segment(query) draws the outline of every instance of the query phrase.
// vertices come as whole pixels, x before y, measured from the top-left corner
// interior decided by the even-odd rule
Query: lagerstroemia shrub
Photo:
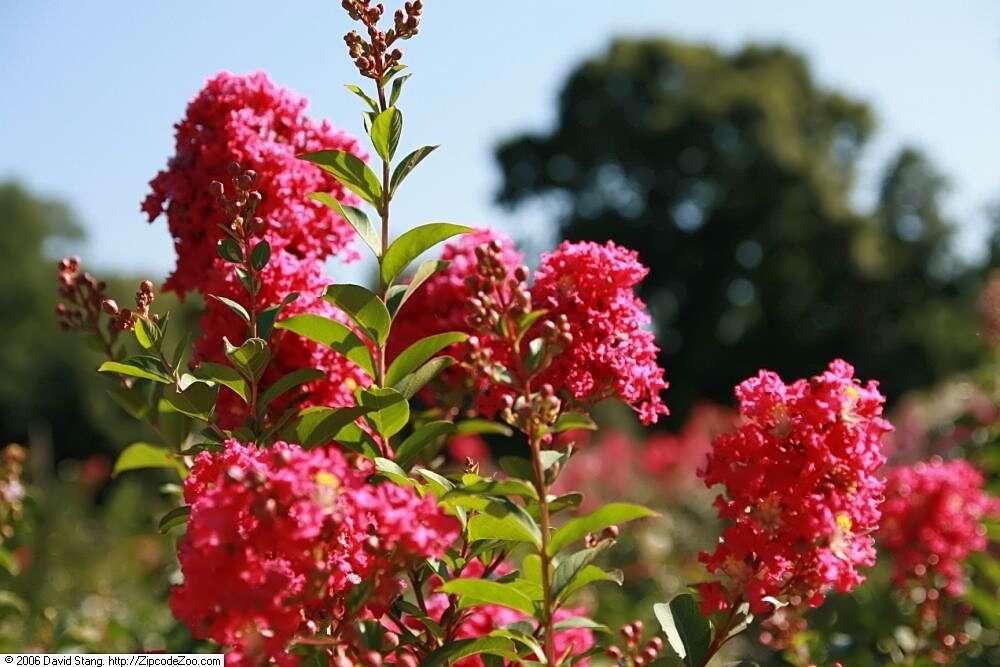
[[[738,385],[741,423],[715,440],[701,477],[722,490],[717,505],[726,528],[716,550],[702,557],[713,579],[655,609],[666,637],[643,640],[640,623],[624,627],[621,647],[576,602],[585,586],[621,584],[621,573],[604,568],[624,524],[654,515],[646,507],[619,502],[581,507],[582,495],[560,481],[575,452],[563,434],[596,428],[588,413],[599,400],[616,399],[631,406],[645,425],[668,413],[661,395],[667,385],[645,307],[634,291],[647,272],[636,252],[611,243],[565,243],[542,257],[533,276],[511,241],[488,230],[435,221],[395,235],[389,224],[394,195],[435,146],[421,146],[401,157],[403,73],[401,43],[418,33],[422,2],[408,2],[382,30],[383,7],[364,0],[343,0],[349,17],[362,27],[346,35],[349,54],[368,86],[347,86],[362,101],[371,154],[327,123],[309,120],[304,99],[273,84],[265,75],[220,74],[208,81],[176,128],[176,150],[142,207],[152,220],[163,216],[175,241],[178,263],[163,288],[206,300],[198,337],[167,350],[168,315],[155,313],[153,283],[142,283],[132,309],[105,298],[104,285],[69,258],[60,264],[61,325],[88,334],[108,358],[101,366],[116,402],[160,437],[163,446],[135,443],[121,453],[115,473],[138,468],[167,468],[184,479],[180,505],[159,522],[162,531],[185,527],[177,549],[183,581],[171,591],[170,606],[196,637],[220,644],[231,662],[293,664],[312,656],[336,665],[584,665],[600,651],[620,664],[645,665],[669,649],[690,665],[704,665],[756,617],[767,618],[777,607],[819,605],[828,591],[850,591],[872,563],[882,489],[880,437],[889,430],[875,382],[861,384],[842,360],[812,379],[786,384],[769,371]],[[457,471],[440,452],[449,437],[473,446],[480,433],[505,434],[522,448],[489,473],[473,461]],[[334,255],[349,260],[369,251],[378,263],[378,285],[328,284],[322,265]],[[691,469],[691,454],[670,452],[680,441],[653,440],[644,460],[651,475]],[[411,263],[442,241],[440,259]]]

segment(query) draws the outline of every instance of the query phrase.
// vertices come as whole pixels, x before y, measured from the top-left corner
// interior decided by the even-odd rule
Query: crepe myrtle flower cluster
[[[315,122],[305,115],[307,100],[275,84],[262,72],[243,76],[222,72],[209,80],[188,106],[184,119],[176,125],[176,150],[167,167],[150,182],[151,191],[142,206],[151,221],[164,214],[175,245],[178,263],[163,287],[183,297],[192,291],[207,298],[200,324],[202,336],[195,341],[195,360],[221,361],[224,356],[223,337],[238,345],[245,334],[245,326],[229,308],[208,296],[222,296],[248,307],[248,294],[226,260],[218,255],[218,243],[237,227],[270,245],[271,258],[259,273],[254,298],[262,307],[280,303],[287,295],[298,295],[282,312],[286,316],[305,312],[335,316],[336,310],[321,299],[329,280],[324,275],[324,262],[335,254],[352,261],[357,255],[350,245],[354,232],[347,222],[307,196],[315,191],[326,192],[348,205],[359,201],[326,173],[297,158],[301,153],[325,149],[343,150],[365,158],[355,139],[333,128],[327,121]],[[352,402],[351,389],[366,381],[363,373],[338,353],[293,334],[276,333],[272,345],[273,361],[263,382],[268,383],[295,368],[312,367],[325,371],[327,377],[307,384],[305,405],[346,405]],[[225,405],[220,407],[220,415],[240,410],[240,403],[225,391]],[[221,186],[228,173],[232,187]]]
[[[401,349],[422,334],[456,330],[472,334],[465,348],[473,373],[467,378],[475,388],[476,408],[488,417],[512,407],[513,393],[499,380],[505,370],[514,370],[516,354],[507,341],[493,331],[503,317],[515,321],[538,309],[545,311],[525,338],[545,337],[549,364],[538,376],[539,386],[550,385],[557,395],[588,405],[612,396],[631,404],[646,425],[669,413],[659,394],[668,386],[657,360],[658,350],[651,332],[644,327],[650,322],[643,303],[634,293],[634,287],[648,272],[634,253],[610,242],[606,244],[564,242],[553,252],[543,255],[532,285],[528,285],[529,272],[509,238],[488,230],[478,230],[446,246],[441,258],[451,261],[448,267],[431,278],[403,309],[408,320],[390,349]]]
[[[944,461],[937,456],[929,461],[892,469],[888,474],[880,529],[878,535],[880,547],[891,555],[894,569],[894,583],[905,590],[918,586],[925,588],[929,596],[935,598],[941,593],[951,597],[960,596],[964,589],[963,563],[968,555],[987,548],[987,538],[982,522],[988,516],[1000,510],[1000,505],[984,491],[984,479],[981,473],[965,460]]]
[[[699,554],[710,573],[722,575],[724,579],[700,584],[702,611],[707,614],[733,608],[746,601],[755,615],[773,610],[773,601],[818,606],[829,589],[847,593],[863,581],[859,568],[872,566],[876,560],[872,533],[877,527],[884,483],[877,472],[884,462],[881,439],[892,427],[882,416],[884,399],[874,380],[861,385],[849,364],[837,359],[820,375],[786,385],[777,374],[766,370],[738,385],[736,393],[744,423],[737,431],[717,437],[705,467],[698,472],[707,486],[722,485],[725,491],[714,502],[726,526],[714,552]]]
[[[336,649],[344,656],[352,652],[349,626],[356,617],[379,617],[402,586],[393,574],[427,558],[439,558],[459,534],[459,524],[436,507],[434,500],[394,484],[370,484],[371,466],[366,460],[349,461],[335,448],[306,449],[279,441],[265,450],[230,440],[222,453],[199,453],[184,484],[185,499],[190,508],[187,533],[178,550],[184,581],[171,592],[170,605],[176,616],[188,624],[195,637],[211,639],[233,651],[226,657],[235,663],[260,664],[269,660],[293,665],[298,659],[288,651],[300,633],[307,637],[320,633],[345,643]],[[369,592],[357,608],[348,596],[364,584]]]

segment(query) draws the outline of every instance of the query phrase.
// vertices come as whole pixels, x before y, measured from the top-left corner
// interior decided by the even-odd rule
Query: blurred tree
[[[872,114],[864,104],[816,85],[802,57],[782,47],[748,46],[732,54],[664,39],[616,40],[606,53],[574,69],[561,93],[556,124],[549,134],[516,136],[496,150],[504,180],[497,199],[510,207],[536,198],[552,198],[560,207],[559,232],[570,240],[613,240],[636,249],[652,271],[643,288],[655,320],[671,385],[668,402],[680,418],[698,397],[729,401],[733,384],[766,365],[790,377],[813,374],[834,356],[855,362],[861,377],[879,377],[890,396],[972,363],[978,357],[969,300],[949,251],[950,227],[937,206],[944,182],[917,152],[904,150],[886,171],[876,212],[865,215],[854,210],[850,198],[858,156],[873,127]]]
[[[58,331],[53,311],[57,298],[55,250],[82,239],[82,232],[69,208],[59,202],[38,198],[16,183],[0,183],[0,218],[6,231],[0,238],[0,311],[5,315],[3,343],[0,347],[0,443],[15,442],[52,445],[56,459],[117,451],[130,440],[142,437],[142,432],[105,394],[108,380],[94,372],[102,358],[88,349],[82,337]],[[130,303],[138,280],[120,278],[110,280],[109,292],[123,303]],[[156,304],[168,308],[177,301],[171,297]]]

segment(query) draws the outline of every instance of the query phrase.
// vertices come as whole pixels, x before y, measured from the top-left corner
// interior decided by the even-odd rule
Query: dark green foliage
[[[975,340],[970,303],[973,283],[950,254],[951,226],[938,209],[943,180],[920,154],[905,149],[886,170],[876,211],[863,213],[850,201],[858,157],[873,128],[872,114],[864,104],[817,85],[801,56],[781,47],[750,46],[732,53],[664,39],[615,41],[607,52],[580,65],[570,76],[561,93],[556,124],[551,133],[510,138],[496,152],[504,177],[498,200],[510,206],[545,196],[562,205],[558,231],[570,240],[613,240],[637,250],[652,272],[641,288],[654,316],[671,386],[668,401],[677,418],[698,398],[729,401],[733,384],[765,366],[792,377],[807,375],[838,355],[856,363],[861,377],[878,377],[890,397],[972,364],[981,352]]]

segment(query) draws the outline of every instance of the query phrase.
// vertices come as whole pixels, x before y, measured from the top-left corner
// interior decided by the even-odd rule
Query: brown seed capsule
[[[210,191],[212,195],[218,198],[223,196],[224,192],[224,186],[222,182],[215,180],[210,183]]]

